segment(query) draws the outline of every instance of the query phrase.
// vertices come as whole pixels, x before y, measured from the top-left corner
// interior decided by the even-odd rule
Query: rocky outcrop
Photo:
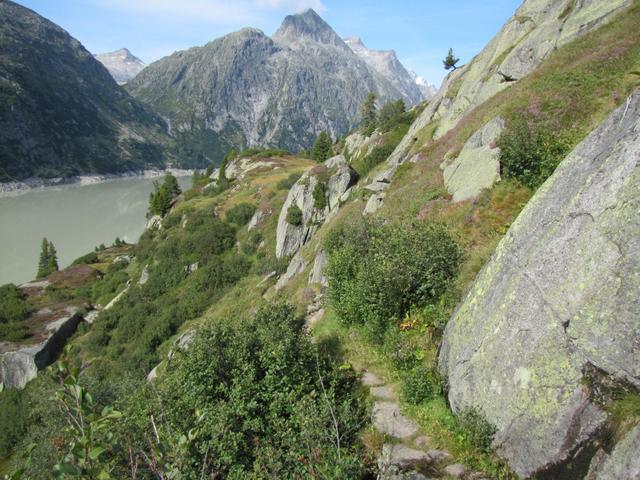
[[[467,113],[507,87],[530,73],[556,49],[595,29],[631,4],[632,0],[525,0],[516,12],[483,50],[467,64],[451,73],[445,80],[437,93],[390,157],[390,164],[401,163],[421,131],[433,122],[437,122],[434,138],[441,137],[454,127]]]
[[[78,325],[82,319],[82,315],[76,313],[68,317],[64,317],[48,324],[46,328],[47,338],[38,344],[18,348],[8,347],[4,353],[0,353],[0,384],[4,388],[24,388],[26,384],[37,376],[38,371],[53,363],[71,335],[75,332]]]
[[[324,272],[328,259],[327,253],[322,249],[316,256],[311,271],[309,272],[308,283],[311,284],[318,284],[322,286],[327,286],[328,282]]]
[[[470,137],[457,157],[451,161],[442,165],[444,181],[447,190],[453,197],[453,201],[457,202],[477,197],[483,189],[489,188],[500,179],[500,170],[499,155],[500,151],[496,146],[496,141],[504,128],[504,122],[501,118],[497,117],[488,122],[485,126]]]
[[[494,446],[509,462],[514,471],[524,478],[551,472],[561,477],[562,467],[574,461],[578,452],[606,427],[607,416],[591,398],[591,391],[599,385],[586,371],[596,371],[608,378],[640,389],[640,195],[640,93],[636,92],[569,155],[531,200],[502,240],[492,258],[478,276],[471,290],[447,326],[439,359],[442,374],[448,379],[449,400],[455,412],[472,406],[481,410],[488,421],[497,427]]]
[[[603,452],[601,464],[590,472],[590,478],[594,478],[598,480],[617,480],[636,479],[640,478],[640,457],[637,452],[640,452],[640,426],[636,426],[618,443],[610,455]]]
[[[291,188],[280,213],[277,227],[276,250],[276,256],[280,258],[293,255],[308,241],[319,227],[338,210],[340,202],[345,200],[348,191],[357,180],[357,174],[347,163],[343,155],[339,155],[306,172]],[[294,206],[300,209],[302,216],[301,223],[294,225],[287,221],[288,211]],[[318,208],[314,194],[319,195],[317,188],[324,191],[324,208]]]
[[[299,274],[306,268],[306,264],[298,251],[291,260],[284,274],[280,277],[276,283],[275,288],[276,292],[280,290],[290,282],[293,278]]]

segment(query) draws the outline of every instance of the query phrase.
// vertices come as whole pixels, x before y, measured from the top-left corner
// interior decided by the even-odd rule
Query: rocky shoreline
[[[117,174],[91,175],[87,175],[68,177],[57,177],[48,179],[36,178],[29,178],[22,181],[8,182],[0,183],[0,197],[19,195],[31,191],[54,187],[73,185],[82,186],[91,185],[130,178],[154,178],[163,176],[167,172],[179,177],[193,175],[194,170],[168,168],[164,170],[149,170],[128,172]]]

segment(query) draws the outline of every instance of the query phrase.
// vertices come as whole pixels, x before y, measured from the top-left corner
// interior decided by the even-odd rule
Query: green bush
[[[0,433],[0,458],[6,458],[11,454],[14,447],[21,439],[26,429],[26,420],[27,414],[23,400],[22,392],[16,389],[10,389],[0,393]]]
[[[294,226],[298,226],[302,225],[303,221],[303,212],[295,203],[288,208],[287,212],[286,221],[290,224]]]
[[[170,466],[185,478],[361,478],[364,472],[358,446],[358,432],[367,420],[366,407],[353,393],[358,381],[352,370],[339,368],[313,345],[305,331],[301,319],[294,315],[293,308],[285,305],[263,307],[253,317],[239,321],[218,322],[199,334],[186,352],[177,352],[165,374],[130,398],[122,408],[123,418],[119,432],[124,446],[120,463],[128,466],[130,450],[143,463],[156,454],[149,446],[148,438],[158,438],[163,447],[162,468]],[[161,419],[152,426],[150,418]],[[339,447],[334,440],[338,435]]]
[[[227,211],[225,217],[227,221],[238,226],[243,226],[247,224],[255,213],[256,209],[255,205],[247,203],[241,203],[234,206]]]
[[[401,389],[404,400],[411,404],[417,405],[436,396],[441,391],[436,377],[432,371],[424,365],[420,365],[412,369],[403,373],[401,380]]]
[[[327,273],[329,283],[328,296],[342,322],[364,324],[374,340],[381,341],[389,325],[398,323],[411,307],[436,303],[454,278],[462,258],[462,251],[444,225],[429,223],[415,223],[408,225],[390,224],[384,225],[365,220],[353,224],[340,226],[337,231],[328,236],[325,246],[329,253]]]
[[[24,339],[29,337],[29,328],[22,322],[11,322],[7,323],[0,323],[0,340],[3,341],[14,342],[18,342]]]
[[[540,186],[553,172],[570,151],[570,142],[543,126],[537,124],[525,116],[510,121],[496,143],[500,150],[501,175],[505,178],[515,178],[523,184],[534,189]]]
[[[313,190],[312,194],[314,201],[314,207],[322,212],[326,208],[327,204],[327,184],[320,180],[318,180]]]
[[[72,265],[93,264],[98,263],[99,259],[96,253],[95,252],[91,252],[78,258],[72,262]]]
[[[13,284],[6,284],[0,287],[0,324],[5,323],[22,321],[27,318],[32,309],[32,307],[23,291]]]
[[[292,173],[285,179],[280,180],[277,184],[277,188],[280,190],[288,190],[301,178],[302,174],[300,173]]]
[[[495,426],[489,423],[485,418],[481,411],[473,407],[469,407],[460,411],[457,417],[458,426],[462,433],[472,445],[473,447],[482,452],[487,453],[491,451],[493,439],[497,430]]]
[[[250,234],[245,242],[242,246],[242,252],[247,255],[253,255],[257,251],[258,247],[262,241],[263,238],[261,232],[253,230]]]

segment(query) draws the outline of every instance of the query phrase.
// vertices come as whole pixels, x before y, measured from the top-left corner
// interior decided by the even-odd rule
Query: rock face
[[[596,476],[597,480],[616,480],[635,479],[640,478],[640,458],[637,453],[640,451],[640,426],[636,426],[617,444],[611,455],[606,455],[602,464],[597,470]]]
[[[391,164],[401,161],[422,129],[432,122],[438,122],[433,138],[441,137],[457,124],[467,113],[516,81],[529,74],[556,49],[596,28],[631,4],[632,0],[525,0],[515,14],[483,50],[467,64],[449,75],[437,93],[390,157]]]
[[[105,66],[116,82],[121,85],[125,84],[133,78],[147,66],[143,61],[136,57],[127,49],[124,48],[113,52],[99,54],[95,55],[96,59]]]
[[[494,445],[515,471],[524,478],[553,471],[572,461],[576,451],[605,427],[606,415],[589,397],[594,379],[584,373],[592,370],[640,389],[640,95],[636,92],[564,160],[557,170],[538,191],[511,227],[447,327],[439,360],[443,375],[448,378],[450,403],[455,411],[471,406],[477,406],[497,429]]]
[[[280,213],[277,227],[276,250],[276,256],[280,258],[295,254],[311,237],[320,226],[337,211],[341,200],[358,178],[357,173],[348,165],[344,156],[339,155],[306,172],[291,188]],[[295,205],[302,211],[302,223],[298,225],[288,224],[287,217],[289,209]],[[314,193],[319,184],[324,184],[325,207],[321,209],[317,208]]]
[[[105,174],[141,170],[146,167],[161,168],[169,161],[164,149],[170,140],[166,134],[164,121],[120,88],[102,65],[76,40],[60,27],[31,11],[8,0],[2,0],[0,4],[0,182],[22,180],[32,177],[69,177],[81,174]]]
[[[489,188],[500,179],[499,149],[494,144],[504,128],[504,121],[497,116],[469,138],[457,158],[445,165],[443,169],[444,182],[447,189],[453,196],[453,201],[457,202],[477,197],[483,189]]]
[[[69,337],[73,334],[82,318],[78,313],[68,317],[62,318],[47,325],[48,338],[38,344],[8,351],[0,355],[0,384],[5,388],[24,388],[26,384],[37,376],[38,371],[53,363]]]
[[[411,104],[417,103],[421,100],[428,98],[423,96],[415,77],[410,74],[397,58],[395,51],[391,50],[385,51],[368,49],[359,37],[351,37],[343,40],[351,50],[363,60],[376,72],[385,78],[399,90],[405,92],[410,95]],[[420,80],[426,84],[429,84],[423,79]]]
[[[170,121],[173,135],[191,151],[195,149],[204,157],[220,159],[231,146],[237,148],[262,145],[278,146],[293,151],[309,147],[319,132],[325,130],[334,138],[352,129],[357,121],[360,105],[369,92],[376,91],[383,100],[403,98],[408,105],[421,99],[415,85],[403,89],[374,70],[351,50],[327,24],[312,9],[304,13],[286,17],[279,30],[270,38],[259,30],[247,28],[218,39],[204,46],[176,53],[150,65],[126,86],[135,97],[145,101]]]

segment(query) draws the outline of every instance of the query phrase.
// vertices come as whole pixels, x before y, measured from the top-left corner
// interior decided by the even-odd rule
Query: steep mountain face
[[[412,127],[392,156],[394,162],[402,160],[420,131],[433,122],[436,126],[432,138],[440,138],[453,128],[469,112],[496,94],[529,74],[546,58],[559,48],[573,40],[594,30],[622,10],[632,4],[632,0],[609,0],[605,2],[598,0],[526,0],[501,30],[479,54],[468,63],[450,74],[428,106]]]
[[[127,49],[124,48],[113,52],[97,54],[95,55],[96,59],[105,66],[117,83],[121,85],[128,82],[147,66],[143,61],[136,57]]]
[[[638,351],[640,324],[640,242],[640,163],[640,91],[636,92],[571,154],[531,200],[503,240],[446,329],[440,361],[444,375],[448,378],[450,403],[455,410],[477,405],[498,429],[494,445],[523,479],[545,474],[565,478],[557,466],[573,460],[576,472],[586,463],[571,457],[593,453],[591,443],[607,426],[607,416],[598,402],[616,388],[640,388],[640,359]],[[636,478],[630,471],[614,478]]]
[[[162,120],[119,87],[106,70],[81,44],[61,28],[32,11],[7,0],[1,0],[0,5],[0,181],[21,180],[32,176],[43,177],[71,176],[83,173],[111,173],[140,169],[147,165],[163,166],[166,160],[163,149],[168,141]]]
[[[359,37],[351,37],[344,40],[351,50],[363,60],[376,72],[385,78],[400,90],[408,92],[412,97],[413,103],[417,103],[423,99],[430,98],[424,96],[416,77],[412,76],[399,61],[394,50],[384,51],[374,50],[368,49]],[[424,79],[420,79],[423,84],[427,83]]]
[[[127,89],[136,97],[150,104],[170,122],[172,132],[183,144],[212,160],[219,160],[229,147],[268,145],[295,150],[309,147],[319,132],[326,129],[334,138],[356,125],[359,108],[367,93],[374,90],[383,99],[403,98],[409,105],[420,99],[414,86],[408,90],[396,85],[372,69],[350,49],[334,31],[312,9],[303,14],[288,16],[271,39],[257,29],[244,29],[216,40],[204,46],[176,53],[150,65],[127,85]]]

